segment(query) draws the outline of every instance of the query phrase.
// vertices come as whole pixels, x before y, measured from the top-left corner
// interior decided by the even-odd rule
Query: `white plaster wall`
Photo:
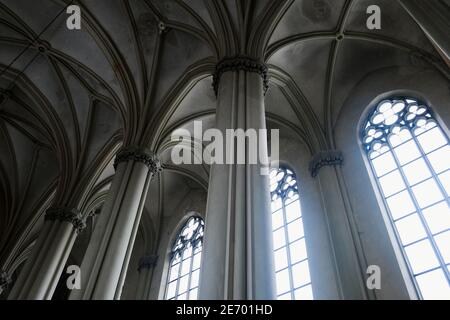
[[[322,205],[322,199],[317,180],[311,177],[308,168],[311,155],[305,144],[298,139],[292,138],[288,133],[286,138],[281,138],[280,143],[282,147],[280,151],[280,157],[282,164],[286,165],[296,173],[299,185],[299,192],[302,210],[313,290],[315,299],[339,299],[339,280],[336,274],[333,247],[330,241],[327,218]],[[163,299],[168,270],[169,254],[172,244],[177,233],[190,216],[197,213],[204,217],[206,201],[206,191],[192,191],[181,201],[182,195],[177,193],[168,198],[172,205],[165,204],[164,216],[161,225],[161,231],[158,248],[158,262],[154,269],[148,299]],[[138,259],[137,255],[143,253],[142,245],[139,236],[136,240],[136,248],[131,259],[129,272],[124,289],[123,299],[135,298],[133,287],[137,287],[140,278],[136,276]],[[173,203],[181,203],[173,208]]]
[[[334,127],[334,134],[336,149],[341,150],[344,156],[344,165],[338,170],[343,176],[343,190],[350,202],[349,214],[354,215],[362,245],[364,259],[368,265],[374,264],[381,267],[382,287],[374,292],[375,299],[406,299],[415,298],[415,291],[403,260],[400,248],[393,239],[393,234],[378,192],[375,186],[359,143],[359,127],[369,110],[376,102],[392,95],[410,95],[426,102],[436,113],[447,134],[450,121],[450,96],[449,83],[439,72],[429,69],[401,68],[386,68],[370,74],[360,81],[345,101]],[[321,193],[318,178],[311,178],[308,168],[312,155],[304,142],[290,134],[286,128],[281,128],[280,161],[295,171],[298,181],[313,290],[315,299],[342,299],[341,288],[344,284],[337,274],[334,247],[336,243],[331,242],[330,229],[338,227],[329,224],[324,203],[325,199]],[[158,248],[159,260],[153,272],[148,299],[162,299],[167,276],[169,252],[175,236],[188,217],[196,212],[205,217],[206,191],[193,190],[188,195],[177,193],[165,198],[165,203]],[[135,250],[130,265],[132,272],[137,272],[138,255],[141,255],[145,246],[138,237]],[[137,287],[138,276],[131,276],[127,280],[123,298],[134,298],[132,290],[128,288]]]
[[[399,246],[393,236],[385,208],[382,204],[381,197],[374,183],[374,178],[368,170],[366,159],[363,155],[358,136],[361,123],[366,119],[366,115],[376,102],[393,95],[408,95],[419,99],[427,103],[439,115],[439,119],[448,135],[448,126],[450,122],[450,97],[449,82],[439,72],[432,69],[404,67],[400,68],[388,68],[376,71],[366,76],[351,92],[344,104],[334,128],[336,148],[342,151],[344,156],[344,163],[342,171],[354,215],[357,222],[359,233],[362,241],[364,254],[368,265],[374,264],[381,267],[381,290],[375,290],[376,299],[408,299],[416,297],[409,273],[406,268]]]
[[[339,282],[335,266],[333,247],[330,241],[328,221],[322,204],[322,200],[317,180],[310,175],[308,167],[312,156],[310,152],[304,144],[299,140],[291,138],[280,138],[280,157],[281,165],[285,164],[294,171],[297,177],[305,234],[314,299],[340,299],[339,286]]]
[[[148,293],[147,299],[154,300],[164,298],[164,293],[169,266],[169,254],[174,240],[178,232],[183,226],[187,219],[193,215],[197,215],[205,219],[206,201],[206,191],[198,190],[192,190],[170,214],[165,213],[161,225],[158,249],[158,260],[153,272],[150,289]],[[169,198],[168,201],[177,201],[177,199]]]

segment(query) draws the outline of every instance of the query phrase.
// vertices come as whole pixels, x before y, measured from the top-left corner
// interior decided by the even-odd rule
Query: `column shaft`
[[[318,179],[324,207],[328,221],[331,241],[333,245],[336,269],[339,280],[340,293],[342,299],[366,299],[371,297],[365,286],[365,277],[364,279],[366,265],[362,251],[357,229],[351,215],[351,211],[346,204],[345,198],[339,182],[339,178],[337,170],[334,166],[342,164],[343,160],[341,153],[336,151],[324,151],[318,153],[311,162],[310,166],[311,174]]]
[[[109,194],[108,199],[103,207],[102,212],[97,223],[81,266],[82,280],[81,290],[73,290],[69,299],[120,299],[123,283],[124,283],[130,257],[148,190],[149,183],[152,177],[160,168],[159,163],[154,156],[134,148],[129,148],[121,151],[116,159],[116,173]]]
[[[75,210],[70,210],[63,208],[48,210],[44,224],[30,258],[28,259],[15,284],[8,298],[9,299],[47,300],[51,299],[56,287],[77,235],[85,225],[80,213]]]
[[[248,160],[251,150],[248,139],[245,143],[246,164],[236,164],[236,143],[234,147],[233,164],[212,164],[208,194],[202,273],[200,281],[200,299],[274,299],[275,293],[270,206],[268,175],[261,175],[261,164],[249,164]],[[263,79],[259,73],[241,70],[222,73],[218,87],[218,101],[216,117],[217,128],[226,136],[226,129],[266,129],[265,118]],[[259,141],[258,150],[263,156],[267,158],[267,138]],[[232,150],[224,150],[225,155]]]

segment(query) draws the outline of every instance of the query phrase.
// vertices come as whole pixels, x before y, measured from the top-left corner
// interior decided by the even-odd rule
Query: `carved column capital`
[[[230,71],[240,71],[253,72],[257,73],[262,77],[264,93],[266,92],[269,86],[268,83],[268,69],[265,63],[257,59],[252,58],[244,55],[239,55],[231,57],[226,57],[219,62],[216,66],[215,71],[213,77],[213,88],[217,97],[219,87],[220,79],[223,73]]]
[[[150,269],[155,267],[158,259],[158,256],[156,255],[149,255],[141,258],[140,257],[138,269],[139,273],[142,269]]]
[[[122,162],[134,161],[143,163],[148,167],[150,171],[154,174],[162,170],[161,164],[159,160],[156,155],[152,152],[147,150],[136,147],[127,147],[120,150],[115,158],[114,167],[117,168],[118,164]]]
[[[85,219],[82,215],[81,212],[76,209],[62,208],[51,208],[46,211],[45,220],[48,221],[55,221],[68,222],[72,224],[79,234],[86,226]]]
[[[312,159],[309,166],[310,172],[312,176],[312,177],[316,177],[322,167],[327,166],[338,165],[342,165],[343,161],[343,156],[341,152],[336,150],[327,150],[325,151],[321,151],[316,154]]]

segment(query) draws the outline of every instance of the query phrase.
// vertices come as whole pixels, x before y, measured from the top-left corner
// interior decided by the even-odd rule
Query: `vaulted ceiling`
[[[203,120],[204,128],[215,126],[215,96],[211,86],[215,63],[224,56],[246,54],[260,58],[268,64],[270,72],[270,88],[266,96],[266,109],[269,126],[285,128],[301,139],[314,151],[332,144],[333,127],[344,101],[353,87],[366,75],[381,68],[408,65],[432,67],[443,63],[422,31],[395,0],[194,0],[0,0],[0,258],[13,245],[12,240],[30,233],[37,219],[36,214],[49,198],[56,205],[77,206],[83,191],[110,179],[113,172],[111,163],[112,151],[119,143],[144,145],[158,152],[166,169],[156,183],[166,180],[162,193],[189,192],[188,188],[207,188],[208,166],[174,166],[170,160],[170,134],[179,127],[191,130],[193,120]],[[66,6],[73,2],[81,7],[82,30],[69,30],[66,26]],[[382,30],[367,30],[366,25],[368,5],[379,5],[382,11]],[[161,206],[150,206],[149,210],[155,215]],[[180,189],[180,183],[190,187]]]

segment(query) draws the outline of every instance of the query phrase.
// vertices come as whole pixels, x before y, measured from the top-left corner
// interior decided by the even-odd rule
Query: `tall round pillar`
[[[258,134],[258,150],[260,157],[255,165],[248,160],[254,155],[254,145],[246,138],[245,143],[245,163],[238,164],[238,143],[230,149],[224,148],[223,152],[228,161],[223,164],[213,164],[211,169],[208,193],[206,222],[199,295],[199,299],[275,299],[275,293],[270,204],[268,175],[262,174],[263,164],[268,164],[267,137],[261,139]],[[248,57],[239,56],[224,59],[217,65],[214,84],[217,96],[216,128],[220,130],[225,138],[229,129],[257,130],[266,129],[264,99],[264,94],[267,87],[267,67],[259,61]]]
[[[370,293],[366,287],[365,279],[367,264],[365,260],[359,236],[352,213],[345,201],[338,173],[338,167],[343,164],[343,156],[340,151],[332,150],[326,150],[316,153],[310,163],[310,171],[312,176],[316,178],[322,195],[322,202],[326,211],[328,222],[330,226],[330,236],[333,246],[337,274],[339,278],[340,295],[344,299],[352,299],[361,300],[374,298],[372,293]]]
[[[33,249],[32,254],[25,264],[7,299],[47,300],[51,299],[55,290],[62,272],[74,243],[79,232],[81,232],[85,226],[85,220],[77,209],[59,208],[50,208],[46,213],[44,225]]]
[[[116,171],[108,197],[103,207],[81,266],[81,289],[72,291],[69,299],[120,299],[121,293],[140,220],[151,179],[161,168],[160,163],[152,152],[136,147],[127,147],[118,152],[115,162]]]

